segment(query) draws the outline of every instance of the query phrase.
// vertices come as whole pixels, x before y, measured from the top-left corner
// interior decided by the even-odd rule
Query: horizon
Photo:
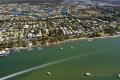
[[[51,3],[57,2],[55,3],[63,2],[67,2],[65,1],[70,2],[83,1],[89,1],[87,0],[0,0],[0,3],[20,3],[18,2],[23,3],[48,3],[46,2]],[[120,2],[119,0],[88,0],[91,1],[106,2],[114,2],[112,3],[116,2]]]

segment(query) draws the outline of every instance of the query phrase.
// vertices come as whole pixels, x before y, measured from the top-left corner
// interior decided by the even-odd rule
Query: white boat
[[[61,50],[63,50],[62,46],[60,49]]]
[[[118,74],[119,79],[120,78],[120,74]]]
[[[89,42],[92,42],[94,40],[92,39],[88,39]]]
[[[9,53],[10,55],[10,53],[9,49],[5,49],[5,50],[0,51],[0,56],[7,56]]]
[[[18,53],[20,49],[19,48],[18,46],[17,49],[16,47],[14,51],[18,51]]]
[[[5,50],[5,54],[10,54],[10,52],[9,48],[6,48]]]
[[[89,73],[85,73],[85,76],[91,76],[93,74]]]
[[[40,47],[38,47],[38,50],[42,50],[42,48]]]
[[[46,72],[46,73],[49,77],[51,74],[50,72]]]
[[[73,48],[73,46],[70,47]]]
[[[4,56],[3,55],[0,51],[0,56]]]

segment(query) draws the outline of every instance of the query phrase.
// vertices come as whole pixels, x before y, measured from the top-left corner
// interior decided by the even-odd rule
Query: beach
[[[90,40],[99,39],[112,38],[120,37],[120,35],[116,35],[112,36],[104,36],[91,38],[85,38],[87,37],[82,38],[78,38],[70,39],[62,41],[59,41],[55,43],[48,43],[49,45],[54,44],[59,44],[68,42],[81,40]]]
[[[49,43],[42,45],[32,45],[30,48],[29,46],[25,47],[14,47],[10,49],[16,51],[27,49],[25,50],[30,50],[31,48],[38,47],[46,46],[55,45],[63,44],[63,43],[75,41],[84,40],[88,40],[89,41],[90,40],[99,39],[112,38],[120,37],[120,35],[115,35],[113,36],[103,36],[99,37],[89,38],[83,37],[85,38],[80,38],[68,39],[63,41],[59,41],[51,43]]]
[[[37,47],[43,49],[41,47],[45,46],[49,47],[47,46],[59,45],[64,43],[77,41],[86,40],[91,41],[96,39],[100,39],[113,38],[120,37],[120,35],[116,35],[112,36],[103,36],[99,37],[89,38],[86,37],[80,38],[68,39],[63,41],[59,41],[51,43],[47,43],[42,45],[37,44],[39,45],[32,45],[32,43],[30,47],[29,45],[26,47],[19,47],[7,48],[5,48],[10,50],[9,54],[6,55],[5,53],[5,57],[6,56],[12,53],[14,52],[12,51],[18,51],[19,52],[21,50],[26,50],[31,51],[33,49],[31,48]],[[3,51],[4,51],[4,50],[3,49]],[[2,53],[1,52],[1,54],[2,54]],[[4,57],[4,54],[3,55]]]

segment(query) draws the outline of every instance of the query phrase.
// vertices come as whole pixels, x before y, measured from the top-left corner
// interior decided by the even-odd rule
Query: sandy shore
[[[20,52],[18,51],[20,50],[25,50],[23,49],[28,50],[33,50],[30,48],[37,47],[41,47],[45,45],[47,46],[54,45],[62,44],[63,43],[76,41],[83,40],[87,40],[100,39],[113,38],[120,37],[120,35],[116,35],[114,36],[105,36],[99,37],[89,38],[83,37],[85,38],[78,38],[70,39],[62,41],[60,41],[52,43],[47,43],[43,45],[39,46],[38,45],[29,47],[14,47],[10,49],[12,50]]]
[[[85,38],[78,38],[70,39],[62,41],[57,41],[59,42],[55,44],[58,44],[67,42],[76,41],[83,40],[87,40],[100,39],[113,38],[120,37],[120,35],[116,35],[114,36],[105,36],[99,37],[89,38],[83,37]]]
[[[60,41],[52,43],[47,43],[43,45],[41,45],[41,47],[45,45],[49,46],[50,45],[56,45],[68,42],[70,42],[82,40],[87,40],[100,39],[113,38],[120,37],[120,35],[116,35],[114,36],[105,36],[99,37],[89,38],[83,37],[85,38],[78,38],[70,39],[62,41]],[[30,47],[19,47],[19,49],[29,49]],[[31,47],[39,47],[38,46],[38,45],[34,46]],[[15,47],[15,49],[16,49],[16,48]]]

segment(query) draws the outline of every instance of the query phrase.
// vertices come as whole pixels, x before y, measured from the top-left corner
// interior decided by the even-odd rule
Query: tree
[[[117,28],[120,32],[120,26],[119,26]]]

